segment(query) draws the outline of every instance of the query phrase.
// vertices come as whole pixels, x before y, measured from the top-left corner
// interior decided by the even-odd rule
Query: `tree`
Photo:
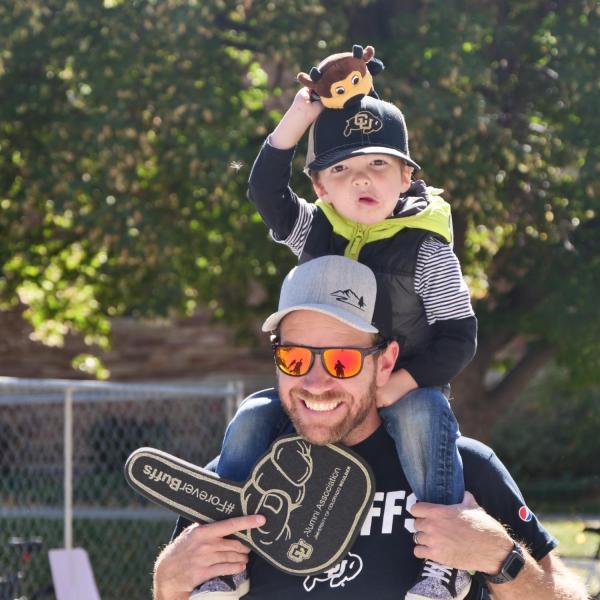
[[[394,55],[390,44],[385,53],[398,58],[398,71],[406,71],[408,82],[401,82],[396,91],[416,127],[419,158],[429,180],[446,188],[452,201],[457,249],[474,294],[480,323],[480,342],[476,359],[456,384],[457,405],[466,429],[486,438],[491,426],[531,381],[535,374],[552,359],[569,366],[573,381],[582,386],[596,380],[600,371],[596,351],[600,322],[594,299],[598,266],[598,117],[593,108],[598,99],[597,50],[592,38],[599,16],[597,3],[500,2],[491,4],[459,3],[433,5],[408,13],[408,3],[396,3],[384,20],[387,39],[406,39],[406,32],[413,32],[410,44]],[[504,376],[490,383],[488,376],[492,370]],[[377,4],[371,4],[373,14],[378,15]]]
[[[33,0],[27,3],[0,3],[0,208],[0,298],[4,307],[22,304],[40,339],[57,345],[68,330],[81,331],[91,344],[108,345],[110,318],[122,315],[146,316],[193,312],[200,304],[210,307],[215,316],[242,325],[273,307],[281,279],[294,258],[270,242],[259,218],[244,197],[248,169],[259,146],[297,88],[293,77],[333,50],[350,49],[353,43],[372,43],[387,68],[375,81],[380,95],[398,104],[407,115],[412,151],[428,182],[444,188],[453,208],[456,248],[472,290],[480,323],[478,357],[456,383],[457,409],[466,431],[486,436],[492,422],[551,358],[566,367],[580,386],[598,380],[600,323],[594,295],[600,269],[598,238],[599,93],[597,43],[599,8],[593,1],[443,2],[404,0],[295,0],[284,3],[259,0],[103,0]],[[294,184],[310,198],[307,181],[299,174]]]

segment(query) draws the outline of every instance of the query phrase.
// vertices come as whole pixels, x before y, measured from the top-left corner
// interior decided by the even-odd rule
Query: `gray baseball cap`
[[[330,316],[360,331],[371,333],[378,333],[378,329],[372,325],[377,289],[376,279],[370,268],[358,262],[342,256],[329,255],[308,261],[292,269],[283,282],[280,295],[278,311],[269,316],[263,324],[261,330],[268,332],[276,329],[285,315],[298,310],[307,310],[319,312]]]

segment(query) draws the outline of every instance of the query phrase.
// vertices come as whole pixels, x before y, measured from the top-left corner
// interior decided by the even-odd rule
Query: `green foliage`
[[[26,3],[0,3],[0,265],[0,302],[3,308],[22,303],[39,339],[58,345],[69,330],[83,332],[89,344],[109,345],[109,318],[125,315],[141,316],[191,314],[200,304],[241,327],[273,306],[281,277],[294,262],[286,250],[270,242],[265,228],[244,195],[252,158],[297,88],[293,78],[330,52],[349,49],[353,43],[372,43],[387,69],[375,79],[380,95],[397,103],[407,114],[412,150],[429,182],[444,189],[453,206],[457,250],[477,302],[483,340],[499,331],[526,335],[532,345],[556,345],[558,358],[580,382],[598,381],[600,320],[595,309],[594,284],[600,274],[597,233],[600,132],[597,38],[600,8],[593,1],[508,3],[311,0],[279,2],[228,0],[32,0]],[[84,356],[81,367],[100,373],[101,366]],[[307,182],[298,174],[296,186],[310,198]]]
[[[555,510],[562,504],[563,508],[579,500],[585,500],[597,508],[600,497],[600,478],[598,474],[597,458],[600,454],[600,401],[600,389],[592,388],[574,392],[561,371],[551,371],[533,386],[528,393],[515,404],[503,420],[497,423],[492,436],[492,445],[530,498],[537,499],[538,504],[550,505]]]

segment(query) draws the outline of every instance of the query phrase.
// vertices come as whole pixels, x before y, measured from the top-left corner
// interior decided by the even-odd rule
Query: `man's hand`
[[[204,525],[194,524],[185,529],[175,540],[165,547],[157,559],[154,574],[154,600],[187,600],[191,592],[197,585],[215,577],[223,575],[231,575],[241,572],[246,566],[250,549],[239,540],[225,538],[233,533],[262,526],[266,518],[260,514],[233,518]]]
[[[450,567],[495,575],[499,572],[501,565],[513,546],[513,541],[503,526],[480,507],[470,493],[466,492],[462,504],[447,506],[419,502],[412,507],[411,512],[415,519],[416,536],[418,543],[413,551],[416,557],[429,559]],[[496,600],[584,600],[587,596],[581,581],[571,572],[567,570],[558,558],[550,552],[538,562],[529,554],[526,548],[522,548],[525,560],[525,566],[513,581],[500,584],[489,584],[492,597]]]
[[[479,571],[490,574],[495,574],[500,570],[501,564],[512,548],[513,542],[503,526],[478,505],[471,493],[466,492],[462,503],[448,506],[419,502],[412,507],[411,512],[415,519],[416,538],[418,542],[414,550],[415,557],[426,558],[451,567],[471,571]]]
[[[378,408],[389,406],[402,398],[406,394],[411,391],[418,388],[418,384],[406,369],[400,369],[392,373],[387,383],[381,387],[377,388],[376,401]]]
[[[269,141],[270,145],[275,148],[285,150],[294,147],[299,141],[310,126],[317,118],[324,108],[320,101],[311,101],[310,96],[310,90],[305,87],[298,91],[290,107],[286,112],[277,126],[270,136]]]

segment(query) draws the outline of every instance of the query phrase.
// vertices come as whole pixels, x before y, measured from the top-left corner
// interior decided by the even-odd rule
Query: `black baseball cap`
[[[348,108],[323,110],[310,129],[305,167],[305,173],[322,170],[350,157],[367,154],[387,154],[403,159],[408,164],[417,169],[421,168],[410,156],[408,144],[408,134],[403,114],[395,105],[370,96],[365,96],[357,103]]]

